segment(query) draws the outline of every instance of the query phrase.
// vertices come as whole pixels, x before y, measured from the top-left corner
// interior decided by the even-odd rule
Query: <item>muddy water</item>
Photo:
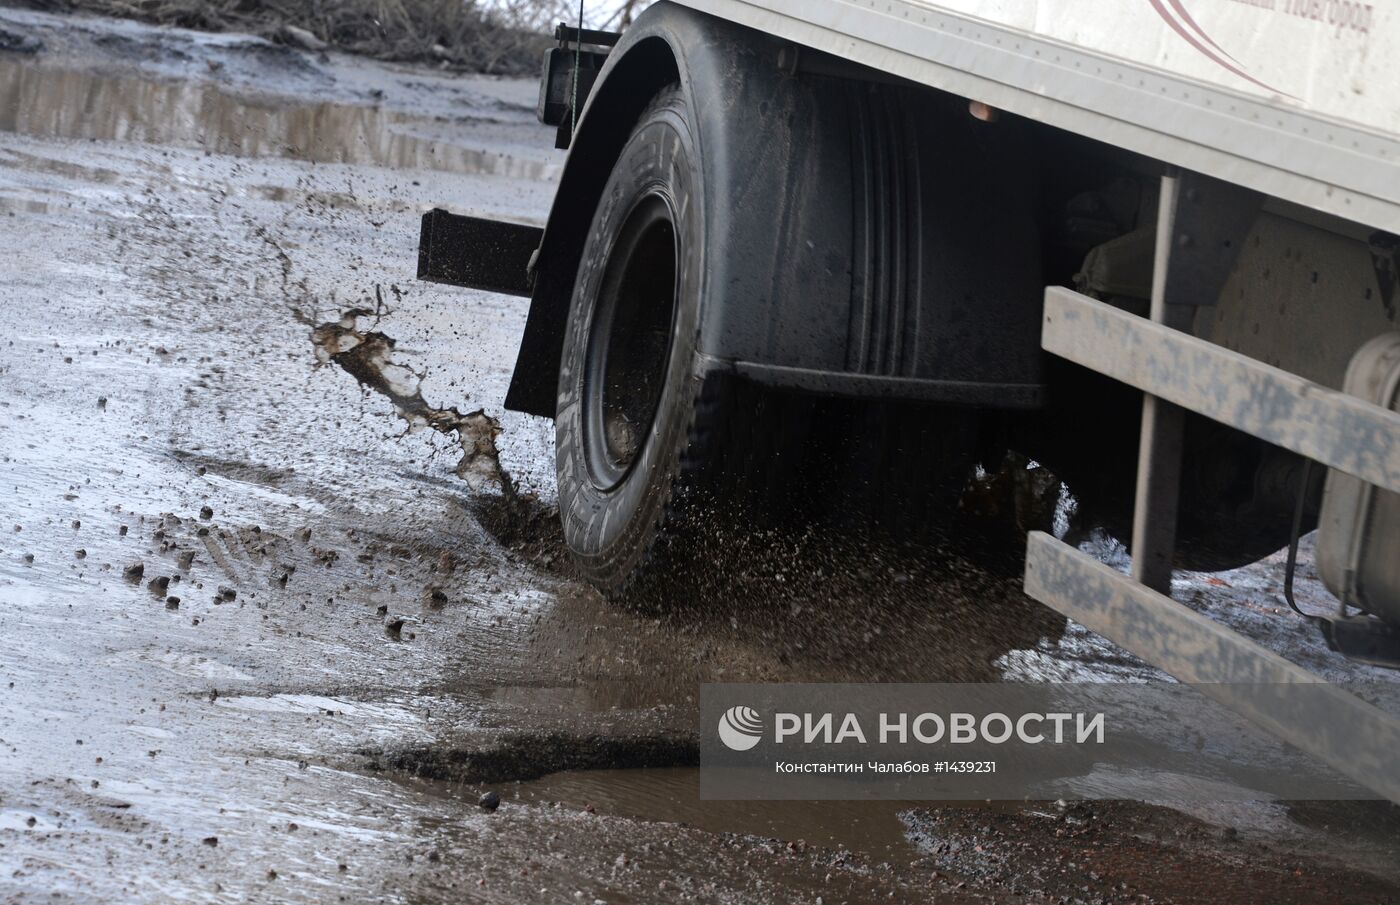
[[[485,174],[532,181],[555,179],[559,165],[435,139],[420,133],[432,130],[432,124],[412,116],[375,107],[332,103],[288,103],[284,98],[253,99],[232,94],[211,83],[162,81],[157,79],[50,68],[31,62],[0,61],[0,129],[45,138],[113,140],[176,145],[244,157],[284,157],[323,163],[348,163],[393,168]]]
[[[698,768],[666,769],[614,770],[558,773],[520,786],[513,792],[522,803],[559,803],[567,807],[594,808],[599,814],[648,820],[659,820],[691,826],[710,833],[727,833],[856,852],[872,860],[906,863],[918,855],[907,836],[899,814],[917,805],[898,802],[792,802],[701,801]]]

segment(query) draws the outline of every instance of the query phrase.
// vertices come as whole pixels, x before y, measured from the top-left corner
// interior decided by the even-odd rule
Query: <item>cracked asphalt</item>
[[[561,161],[533,114],[534,85],[301,53],[251,39],[0,9],[0,28],[41,44],[37,53],[0,51],[0,726],[0,901],[540,902],[1241,901],[1264,889],[1273,901],[1394,901],[1400,888],[1396,809],[1379,804],[1237,806],[1198,814],[1112,802],[1053,813],[1013,806],[698,802],[695,724],[697,685],[711,681],[911,681],[1144,674],[1147,668],[1026,602],[1013,578],[956,558],[908,560],[895,551],[783,545],[741,585],[772,605],[715,600],[654,613],[612,605],[572,579],[553,523],[553,425],[500,410],[526,311],[523,301],[415,282],[418,217],[431,206],[542,223]],[[1277,562],[1197,584],[1222,609],[1237,584],[1257,623]]]

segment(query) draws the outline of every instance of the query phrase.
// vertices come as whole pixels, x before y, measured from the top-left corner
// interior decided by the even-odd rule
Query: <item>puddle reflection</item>
[[[285,157],[321,163],[341,163],[494,175],[527,180],[552,180],[558,175],[559,165],[412,135],[412,129],[426,127],[422,120],[374,107],[326,103],[304,104],[237,97],[205,82],[172,82],[53,69],[31,63],[0,61],[0,130],[47,138],[90,139],[176,144],[244,157]]]

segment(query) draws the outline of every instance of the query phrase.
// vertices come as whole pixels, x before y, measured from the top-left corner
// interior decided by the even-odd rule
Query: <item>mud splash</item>
[[[130,141],[174,145],[243,157],[283,157],[321,163],[340,163],[493,175],[532,181],[555,179],[559,165],[461,146],[447,136],[438,141],[422,133],[442,131],[443,126],[373,106],[294,102],[285,99],[241,97],[205,81],[169,82],[124,75],[102,75],[0,59],[0,130],[47,138]]]
[[[359,317],[373,317],[375,327],[387,312],[380,296],[376,310],[356,308],[344,312],[338,320],[319,324],[299,310],[293,309],[299,321],[312,327],[311,338],[319,364],[334,364],[356,379],[361,386],[388,399],[412,430],[425,427],[457,439],[464,454],[454,471],[475,491],[494,489],[511,501],[518,496],[515,483],[502,467],[496,441],[502,431],[499,422],[481,410],[464,414],[455,407],[440,408],[429,405],[422,394],[422,377],[407,366],[393,361],[395,339],[372,328],[363,331],[358,328]]]

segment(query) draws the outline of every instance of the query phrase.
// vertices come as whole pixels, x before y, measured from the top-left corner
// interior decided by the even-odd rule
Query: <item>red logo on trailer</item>
[[[1178,35],[1204,56],[1230,72],[1268,91],[1287,96],[1285,92],[1263,82],[1246,72],[1240,63],[1219,45],[1195,20],[1185,7],[1182,0],[1148,0],[1155,11]]]

